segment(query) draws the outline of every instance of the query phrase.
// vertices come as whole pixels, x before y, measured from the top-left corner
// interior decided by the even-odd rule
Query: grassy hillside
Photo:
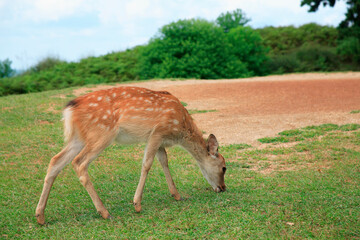
[[[178,189],[184,200],[177,202],[170,196],[160,164],[155,161],[146,184],[142,203],[143,211],[136,214],[131,202],[139,179],[143,145],[125,146],[113,145],[104,151],[89,169],[94,185],[107,208],[114,218],[110,220],[103,220],[97,213],[86,191],[81,185],[71,166],[67,166],[55,181],[46,210],[46,226],[38,226],[34,215],[49,161],[63,146],[61,110],[65,103],[72,98],[72,88],[0,98],[0,210],[1,214],[0,229],[0,239],[47,239],[51,238],[72,239],[98,239],[111,238],[130,239],[139,238],[192,239],[207,238],[216,239],[261,238],[272,239],[305,238],[352,239],[360,238],[360,213],[358,208],[360,204],[360,125],[323,125],[282,132],[278,138],[261,139],[262,142],[271,142],[257,148],[244,144],[222,146],[221,151],[226,159],[228,170],[226,176],[227,191],[219,194],[214,193],[201,174],[194,160],[181,148],[173,148],[169,151],[170,169]]]

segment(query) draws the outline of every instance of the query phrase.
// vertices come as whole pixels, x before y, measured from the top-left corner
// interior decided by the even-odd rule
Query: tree
[[[223,28],[226,33],[230,31],[230,30],[239,26],[243,26],[247,24],[252,19],[247,18],[244,12],[240,9],[237,9],[232,12],[228,12],[220,14],[220,16],[216,19],[216,23]]]
[[[234,55],[226,36],[221,27],[205,20],[197,19],[192,19],[188,20],[180,20],[162,27],[156,38],[153,38],[148,45],[143,49],[140,59],[140,79],[159,78],[193,78],[204,79],[233,78],[247,76],[248,72],[246,65],[242,62]]]
[[[5,61],[0,61],[0,78],[11,77],[15,72],[11,67],[12,62],[8,59],[3,60]]]
[[[238,59],[242,62],[247,64],[247,68],[251,75],[265,75],[267,70],[264,67],[264,63],[267,59],[266,55],[267,49],[263,46],[262,39],[259,33],[250,27],[239,27],[231,29],[226,35],[231,46],[232,52],[236,57]]]
[[[360,27],[360,0],[346,0],[348,7],[347,11],[345,15],[345,19],[340,23],[339,27],[342,28],[349,28],[354,26],[356,27]],[[311,12],[316,12],[321,4],[325,7],[325,6],[329,5],[330,7],[334,7],[336,3],[336,0],[302,0],[301,2],[301,6],[307,5],[310,7],[308,11]]]

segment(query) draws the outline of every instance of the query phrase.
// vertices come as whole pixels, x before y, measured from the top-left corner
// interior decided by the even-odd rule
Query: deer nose
[[[226,186],[224,185],[222,186],[218,186],[218,191],[216,192],[222,192],[226,191]]]

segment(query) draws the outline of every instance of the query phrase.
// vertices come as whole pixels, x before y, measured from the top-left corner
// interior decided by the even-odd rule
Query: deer
[[[105,219],[112,218],[96,192],[88,174],[89,164],[108,146],[114,142],[121,144],[146,143],[142,164],[140,178],[133,200],[135,211],[140,212],[142,208],[141,202],[146,179],[156,156],[162,167],[170,193],[176,200],[181,200],[181,196],[176,188],[169,170],[166,148],[176,145],[180,146],[189,152],[195,159],[204,177],[215,192],[222,192],[226,190],[224,179],[226,168],[224,157],[218,152],[219,144],[215,136],[211,133],[206,140],[187,110],[177,98],[167,91],[158,91],[137,87],[123,86],[108,89],[95,91],[78,97],[71,101],[64,107],[63,114],[65,142],[65,147],[51,159],[47,171],[41,195],[35,213],[37,221],[41,225],[45,224],[45,217],[44,213],[51,188],[56,178],[63,168],[71,162],[78,178],[89,194],[98,213]]]

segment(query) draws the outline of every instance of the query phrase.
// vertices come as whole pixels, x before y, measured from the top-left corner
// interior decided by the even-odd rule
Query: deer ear
[[[219,145],[217,140],[215,136],[212,134],[210,134],[207,140],[207,149],[210,155],[215,156],[219,155],[218,154],[218,149]]]

